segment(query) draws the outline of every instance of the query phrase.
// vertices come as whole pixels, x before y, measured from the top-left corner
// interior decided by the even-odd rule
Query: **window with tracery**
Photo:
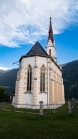
[[[32,69],[30,65],[29,64],[27,75],[27,91],[31,91],[32,78]]]
[[[40,76],[40,91],[45,91],[45,67],[43,66],[41,67]]]

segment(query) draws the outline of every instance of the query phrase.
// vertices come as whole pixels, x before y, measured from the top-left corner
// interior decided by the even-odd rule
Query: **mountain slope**
[[[77,99],[78,97],[78,60],[74,60],[76,61],[73,61],[69,63],[64,66],[63,65],[63,70],[62,68],[63,72],[64,85],[65,89],[65,98],[67,99],[71,96],[72,96]]]
[[[7,71],[3,70],[0,69],[0,76],[1,76],[10,71],[11,70],[5,70]]]
[[[7,91],[9,92],[7,93],[12,93],[15,87],[15,82],[17,77],[17,73],[18,69],[15,69],[11,70],[4,74],[0,76],[0,85],[2,86],[6,86],[10,88],[7,88],[6,92]]]

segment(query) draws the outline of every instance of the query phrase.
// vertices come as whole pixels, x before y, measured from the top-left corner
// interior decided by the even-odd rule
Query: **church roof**
[[[38,41],[34,44],[34,45],[29,51],[26,55],[24,55],[20,58],[19,63],[22,59],[22,58],[35,56],[39,56],[44,57],[51,58],[52,61],[57,65],[60,70],[61,70],[57,63],[54,61],[52,57],[48,55],[41,45],[40,45]]]
[[[20,60],[19,61],[24,57],[29,57],[34,56],[38,55],[36,56],[48,57],[49,56],[39,43],[38,40],[34,45],[29,51],[26,55],[22,56]]]

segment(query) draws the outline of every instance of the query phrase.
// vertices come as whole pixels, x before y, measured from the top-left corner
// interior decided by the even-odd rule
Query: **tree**
[[[5,91],[6,87],[0,86],[0,100],[5,99],[9,99],[9,95],[5,94]]]

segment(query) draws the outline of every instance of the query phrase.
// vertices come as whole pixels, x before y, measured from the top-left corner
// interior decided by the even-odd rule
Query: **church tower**
[[[47,48],[46,50],[48,55],[51,56],[56,62],[56,49],[54,45],[53,31],[52,29],[51,16],[50,19],[49,31],[48,34],[49,32],[48,37],[48,41],[46,49]]]

